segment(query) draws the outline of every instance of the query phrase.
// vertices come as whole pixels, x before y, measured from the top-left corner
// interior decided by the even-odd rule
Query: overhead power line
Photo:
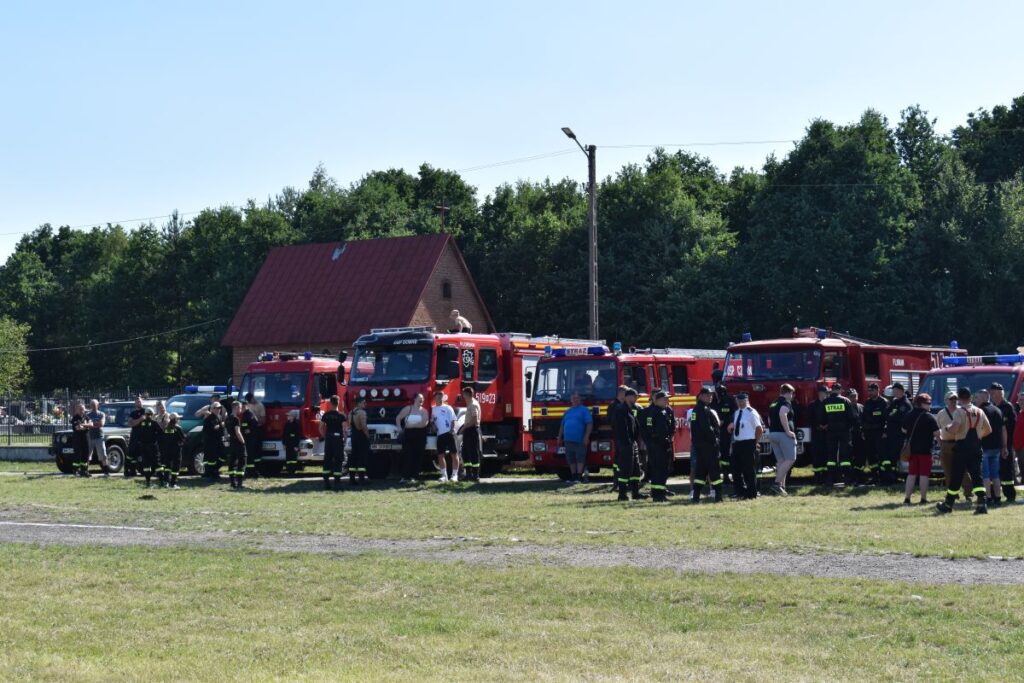
[[[207,326],[225,319],[221,317],[203,322],[150,334],[129,338],[99,342],[90,342],[85,344],[56,347],[29,349],[22,351],[5,350],[0,352],[7,353],[36,353],[87,349],[142,341]]]

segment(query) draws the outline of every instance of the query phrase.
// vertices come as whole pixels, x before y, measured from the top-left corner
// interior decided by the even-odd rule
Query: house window
[[[451,281],[445,280],[442,284],[442,297],[447,300],[450,300],[452,297],[452,290]]]

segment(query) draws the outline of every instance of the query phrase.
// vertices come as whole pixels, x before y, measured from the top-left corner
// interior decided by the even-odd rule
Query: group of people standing
[[[227,397],[223,401],[218,394],[212,394],[209,403],[196,411],[196,417],[201,418],[204,461],[204,477],[212,481],[219,481],[221,468],[226,466],[231,489],[241,489],[246,478],[258,479],[263,455],[262,429],[265,419],[265,409],[252,393],[247,393],[241,402]]]

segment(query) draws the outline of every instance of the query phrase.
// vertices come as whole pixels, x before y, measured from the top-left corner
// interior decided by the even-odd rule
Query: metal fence
[[[50,444],[54,433],[69,429],[73,406],[79,400],[87,406],[90,400],[95,399],[103,403],[133,400],[138,394],[148,399],[163,399],[181,392],[178,387],[165,387],[153,389],[125,388],[91,392],[74,392],[67,390],[50,394],[0,396],[0,445],[46,446]]]

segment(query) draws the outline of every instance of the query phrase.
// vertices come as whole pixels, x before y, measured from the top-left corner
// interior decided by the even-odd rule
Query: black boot
[[[633,500],[638,500],[645,499],[648,497],[640,492],[640,481],[632,481],[630,486],[630,490],[631,496]]]
[[[329,477],[325,476],[323,479],[323,488],[328,491],[331,490],[330,479]]]
[[[353,486],[357,485],[357,474],[351,471],[349,473],[349,486]]]
[[[170,488],[174,489],[178,489],[177,482],[177,475],[172,474],[170,478]]]
[[[358,481],[359,485],[364,486],[368,484],[366,474],[365,472],[360,472]]]
[[[714,503],[718,503],[723,502],[723,489],[722,484],[717,484],[712,487],[712,499]]]
[[[701,494],[701,487],[694,486],[691,491],[690,497],[691,503],[699,503]]]
[[[625,483],[619,482],[618,485],[618,494],[617,501],[628,501],[627,488]]]
[[[336,491],[340,491],[342,487],[341,486],[341,477],[337,475],[334,479],[334,490]]]

